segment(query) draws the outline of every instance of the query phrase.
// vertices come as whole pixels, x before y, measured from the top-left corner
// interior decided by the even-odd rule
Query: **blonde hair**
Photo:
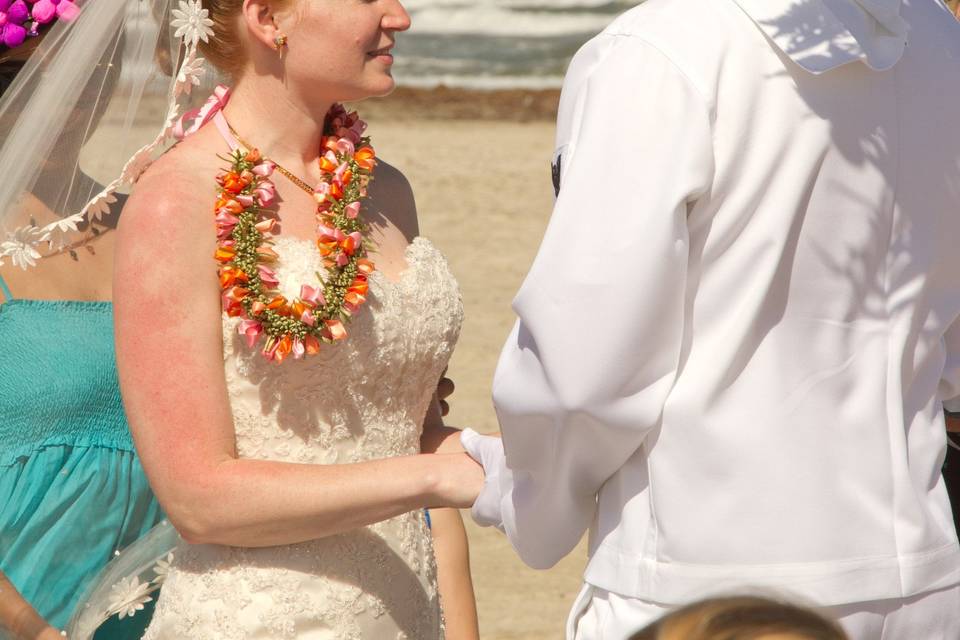
[[[202,55],[223,73],[234,78],[245,66],[247,53],[237,31],[237,19],[241,12],[244,0],[202,0],[202,7],[209,11],[209,17],[213,22],[213,35],[208,42],[199,42],[199,49]],[[271,5],[274,10],[281,10],[287,7],[293,0],[272,0]]]
[[[807,608],[765,598],[752,596],[734,596],[706,600],[689,605],[669,614],[632,636],[630,640],[758,640],[772,634],[781,634],[801,640],[849,640],[838,624]]]

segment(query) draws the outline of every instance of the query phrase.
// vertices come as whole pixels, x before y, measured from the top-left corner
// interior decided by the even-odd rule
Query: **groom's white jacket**
[[[501,356],[493,387],[507,461],[488,463],[490,478],[474,511],[480,522],[501,523],[520,556],[533,567],[550,567],[591,530],[586,582],[616,593],[663,603],[677,603],[719,590],[747,585],[786,589],[827,604],[905,597],[960,582],[960,552],[940,471],[946,449],[943,403],[960,403],[960,28],[939,0],[650,0],[625,14],[577,53],[564,86],[559,117],[556,170],[560,190],[543,245],[513,305],[519,320]]]

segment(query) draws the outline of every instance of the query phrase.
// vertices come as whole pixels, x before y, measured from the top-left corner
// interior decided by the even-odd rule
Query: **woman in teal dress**
[[[79,233],[62,247],[48,245],[33,250],[21,241],[72,208],[102,186],[83,171],[73,171],[55,158],[37,163],[34,176],[22,178],[17,190],[0,195],[3,226],[0,241],[0,539],[0,637],[44,637],[65,626],[85,592],[109,560],[165,518],[147,482],[133,446],[121,401],[114,357],[111,291],[113,229],[119,209],[77,225]],[[57,106],[28,101],[44,71],[34,71],[30,85],[22,72],[38,57],[41,69],[49,60],[39,42],[50,40],[55,50],[62,35],[57,26],[11,49],[0,43],[0,141],[4,142],[0,160],[24,158],[26,149],[14,147],[18,130],[36,139],[36,130],[57,125]],[[64,105],[56,146],[64,155],[83,146],[88,134],[71,135],[76,129],[94,131],[106,109],[85,106],[97,97],[88,87],[75,93],[78,105]],[[150,617],[141,615],[120,621],[115,615],[96,637],[117,639],[138,637]],[[100,75],[87,83],[102,95],[117,86],[120,67],[106,62]],[[44,111],[43,117],[30,126],[31,109]]]
[[[111,302],[100,301],[16,299],[0,277],[4,300],[0,310],[0,454],[0,568],[22,595],[51,626],[63,629],[87,585],[117,551],[126,548],[164,518],[137,459],[123,412],[115,370]],[[138,616],[115,628],[119,635],[101,633],[100,637],[139,637],[129,623],[142,624],[147,616]]]

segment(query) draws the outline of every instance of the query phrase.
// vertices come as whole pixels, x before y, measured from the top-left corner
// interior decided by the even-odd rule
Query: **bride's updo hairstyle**
[[[208,42],[199,41],[198,49],[206,59],[224,74],[234,79],[242,70],[247,58],[247,53],[238,32],[239,20],[244,0],[202,0],[202,7],[210,12],[208,17],[213,21],[213,33]],[[272,5],[273,9],[282,9],[289,5],[292,0],[273,0]]]

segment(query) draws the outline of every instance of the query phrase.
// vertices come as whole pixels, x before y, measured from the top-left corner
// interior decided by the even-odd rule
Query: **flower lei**
[[[0,44],[11,49],[21,45],[29,37],[34,37],[38,35],[40,26],[52,22],[56,19],[72,20],[76,18],[80,11],[79,7],[70,0],[29,0],[29,4],[24,0],[0,0]]]
[[[355,112],[348,113],[339,103],[327,115],[322,139],[320,165],[323,180],[316,189],[318,232],[317,246],[327,273],[319,286],[302,285],[299,297],[291,301],[279,293],[276,273],[269,265],[279,258],[271,246],[276,218],[266,214],[275,197],[275,187],[269,179],[276,166],[262,157],[257,148],[246,151],[236,149],[230,157],[231,167],[217,176],[218,196],[215,207],[218,241],[215,259],[220,263],[219,274],[224,309],[229,317],[243,317],[237,329],[252,348],[261,336],[267,337],[262,352],[266,359],[280,363],[290,354],[296,359],[318,353],[322,342],[331,343],[348,337],[345,325],[366,299],[369,276],[376,268],[366,257],[368,224],[360,218],[361,199],[365,197],[377,159],[368,137],[363,136],[366,125]]]

